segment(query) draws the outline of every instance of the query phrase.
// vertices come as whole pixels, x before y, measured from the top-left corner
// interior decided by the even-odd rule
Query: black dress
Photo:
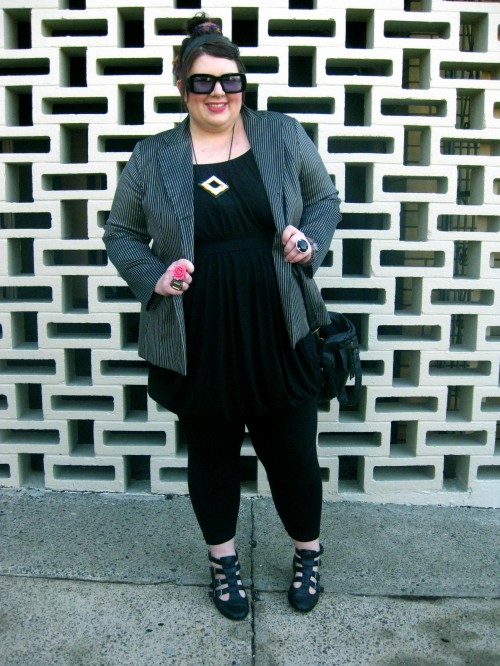
[[[195,242],[193,282],[183,297],[187,342],[187,376],[149,364],[148,390],[151,397],[172,412],[186,416],[215,416],[228,419],[268,414],[292,406],[317,395],[319,384],[319,367],[316,343],[310,333],[292,349],[285,325],[271,250],[276,231],[269,202],[252,151],[227,162],[195,167],[194,198],[195,224]],[[231,187],[216,198],[198,185],[214,174]]]

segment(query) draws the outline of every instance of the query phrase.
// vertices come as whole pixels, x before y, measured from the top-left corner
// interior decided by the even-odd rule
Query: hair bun
[[[189,37],[194,38],[202,35],[214,33],[217,34],[222,34],[221,26],[210,19],[208,15],[203,12],[200,12],[187,22],[186,31]]]

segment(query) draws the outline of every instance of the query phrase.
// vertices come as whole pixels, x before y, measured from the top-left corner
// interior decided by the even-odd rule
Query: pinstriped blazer
[[[182,297],[163,297],[154,292],[155,285],[170,264],[181,257],[194,262],[194,221],[192,152],[188,118],[177,127],[138,142],[120,178],[103,238],[110,259],[141,303],[138,353],[141,357],[158,366],[168,368],[182,374],[186,374],[186,347]],[[315,147],[297,121],[283,114],[272,112],[258,112],[242,107],[243,121],[271,206],[277,231],[273,246],[273,256],[283,310],[290,342],[293,346],[309,332],[302,295],[291,264],[284,261],[281,233],[288,224],[294,225],[318,243],[318,255],[306,271],[311,279],[327,252],[336,226],[340,219],[338,192],[333,185]],[[317,305],[320,324],[328,322],[325,307],[313,279],[307,281],[307,287]]]

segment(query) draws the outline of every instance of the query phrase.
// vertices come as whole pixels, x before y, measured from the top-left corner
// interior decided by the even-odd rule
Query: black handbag
[[[333,312],[328,312],[330,323],[326,325],[319,325],[315,308],[306,289],[303,282],[306,278],[302,270],[298,268],[297,273],[305,304],[309,326],[318,343],[320,355],[321,387],[318,399],[318,404],[324,403],[336,398],[341,406],[351,406],[356,404],[359,400],[361,388],[362,374],[357,335],[353,323],[341,313]],[[354,385],[347,390],[346,382],[354,377]]]

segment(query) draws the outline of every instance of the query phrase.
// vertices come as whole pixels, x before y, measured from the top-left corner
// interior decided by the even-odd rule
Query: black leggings
[[[322,499],[322,483],[316,448],[317,416],[317,404],[315,400],[309,400],[294,408],[267,416],[255,417],[246,420],[226,421],[211,417],[178,417],[188,444],[188,485],[194,511],[207,544],[214,545],[226,542],[235,537],[240,498],[240,456],[246,423],[256,454],[266,470],[275,506],[286,530],[292,539],[299,541],[310,541],[319,538]]]

